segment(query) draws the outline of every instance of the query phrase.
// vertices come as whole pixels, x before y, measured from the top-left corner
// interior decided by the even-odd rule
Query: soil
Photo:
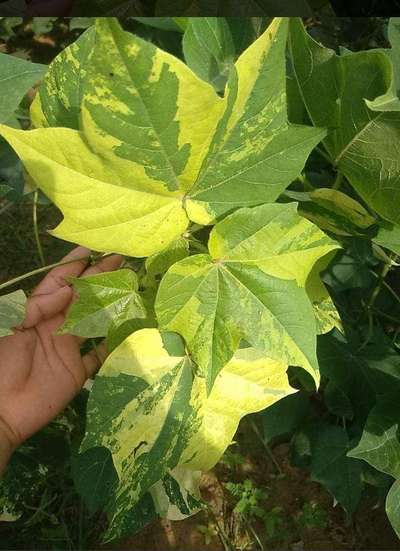
[[[212,516],[201,513],[183,521],[176,522],[162,521],[152,523],[138,535],[127,538],[113,545],[105,546],[105,549],[140,551],[222,551],[226,549],[237,550],[241,549],[254,550],[262,549],[249,530],[239,522],[232,512],[232,505],[228,493],[223,487],[224,482],[233,480],[238,481],[250,478],[256,486],[267,491],[270,497],[265,503],[266,509],[280,508],[283,522],[274,539],[268,538],[262,523],[254,523],[253,528],[256,532],[264,549],[322,550],[400,550],[400,543],[389,523],[382,505],[366,500],[356,515],[350,520],[339,505],[334,506],[332,497],[317,483],[311,481],[307,473],[291,465],[289,453],[289,444],[277,445],[273,450],[274,457],[283,474],[277,475],[275,466],[259,448],[256,454],[250,453],[243,464],[232,475],[232,471],[220,465],[213,471],[204,474],[201,483],[202,498],[210,505]],[[326,513],[326,521],[322,527],[300,527],[298,520],[305,503],[311,504]],[[224,547],[217,535],[213,536],[207,546],[204,536],[198,528],[215,522],[215,518],[223,529],[232,547]]]

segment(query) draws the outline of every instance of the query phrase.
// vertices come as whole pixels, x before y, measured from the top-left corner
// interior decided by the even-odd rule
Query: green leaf
[[[400,480],[396,480],[391,487],[387,495],[386,500],[386,512],[389,520],[394,530],[400,539]]]
[[[369,415],[360,440],[357,446],[347,454],[351,457],[362,459],[378,470],[386,473],[396,478],[400,478],[400,442],[398,436],[399,424],[400,418],[398,405],[399,403],[399,392],[391,394],[383,395],[378,399],[376,406],[371,411]]]
[[[315,356],[315,319],[304,286],[308,275],[318,258],[337,248],[336,244],[315,226],[297,214],[296,203],[264,205],[250,209],[240,209],[217,224],[210,234],[209,245],[210,255],[195,255],[173,265],[161,281],[156,301],[156,313],[161,328],[176,331],[184,337],[188,347],[206,378],[209,391],[217,374],[232,356],[241,339],[267,353],[269,357],[303,367],[317,379],[317,364]]]
[[[224,18],[210,17],[203,17],[199,18],[190,18],[189,23],[183,38],[183,50],[186,62],[191,69],[202,79],[212,84],[217,91],[223,90],[227,81],[228,77],[236,56],[235,46],[228,22]]]
[[[95,447],[89,449],[85,453],[72,455],[71,462],[72,474],[74,482],[74,486],[84,501],[90,513],[92,514],[106,505],[112,495],[113,489],[118,482],[118,478],[112,461],[112,457],[110,453],[106,448]]]
[[[23,322],[25,315],[26,295],[21,289],[6,295],[0,296],[0,337],[2,337],[13,334],[12,328],[13,328],[19,325]]]
[[[307,194],[308,200],[301,204],[300,213],[322,229],[340,235],[357,235],[365,233],[366,229],[370,227],[377,222],[360,203],[339,190],[324,188],[320,188]]]
[[[7,54],[0,53],[0,85],[1,89],[0,100],[0,123],[7,121],[16,109],[27,92],[35,83],[41,79],[47,70],[47,66],[30,62]]]
[[[122,269],[114,272],[102,273],[87,277],[72,279],[73,285],[79,296],[70,308],[63,326],[58,330],[62,335],[67,333],[84,337],[95,337],[106,336],[110,330],[115,328],[130,319],[146,317],[146,311],[138,291],[138,280],[134,271],[126,269]]]
[[[302,423],[309,413],[311,408],[311,404],[309,396],[303,392],[297,392],[280,400],[263,411],[260,415],[262,420],[264,437],[266,442],[269,443],[277,437],[284,436],[290,436]]]
[[[361,476],[362,472],[362,463],[345,455],[351,447],[345,430],[337,426],[329,425],[322,425],[319,429],[311,445],[311,476],[312,480],[319,482],[330,492],[349,514],[353,513],[357,507],[362,493],[363,485]]]
[[[79,120],[88,66],[94,45],[96,33],[93,26],[83,33],[76,42],[66,48],[53,60],[33,102],[30,111],[32,123],[36,128],[52,126],[79,129]]]
[[[97,375],[89,398],[87,432],[82,445],[82,452],[94,446],[103,446],[110,449],[119,480],[113,500],[106,506],[112,521],[106,538],[119,537],[123,528],[127,526],[127,516],[150,488],[158,513],[174,517],[178,512],[170,507],[154,485],[163,479],[163,484],[169,484],[168,497],[185,514],[184,505],[178,496],[181,492],[189,511],[191,507],[186,491],[196,498],[193,476],[198,479],[197,471],[212,468],[231,442],[241,417],[248,413],[260,410],[293,391],[288,384],[285,364],[271,360],[259,351],[249,348],[240,350],[219,376],[210,395],[206,394],[205,379],[194,375],[195,366],[185,352],[183,342],[177,334],[161,333],[155,329],[144,329],[134,333],[112,352]],[[176,486],[166,475],[172,476],[180,486],[179,493]]]
[[[379,226],[378,233],[373,238],[373,242],[395,253],[396,255],[400,255],[400,226],[388,223],[381,222]]]
[[[309,153],[325,134],[324,130],[287,124],[285,85],[285,53],[287,20],[275,20],[267,30],[237,61],[224,98],[220,98],[211,86],[199,79],[179,60],[120,28],[115,20],[104,18],[97,22],[96,39],[85,78],[79,132],[64,128],[42,128],[28,132],[1,127],[1,132],[17,152],[31,176],[48,197],[62,210],[65,219],[52,234],[94,249],[136,256],[147,256],[158,252],[183,235],[190,220],[203,224],[213,223],[216,218],[237,207],[274,201],[288,184],[299,174]],[[80,61],[70,53],[68,58],[74,66]],[[68,156],[64,153],[68,142]]]
[[[397,149],[397,144],[400,137],[400,111],[379,112],[369,109],[366,100],[372,100],[384,93],[390,88],[392,79],[392,70],[390,61],[382,51],[357,52],[339,56],[333,51],[322,46],[313,40],[306,32],[300,19],[291,19],[289,47],[293,73],[299,88],[310,119],[315,126],[324,126],[330,128],[330,132],[323,142],[325,149],[338,170],[344,174],[354,188],[370,207],[386,219],[394,223],[400,222],[400,213],[398,206],[400,199],[400,161]]]

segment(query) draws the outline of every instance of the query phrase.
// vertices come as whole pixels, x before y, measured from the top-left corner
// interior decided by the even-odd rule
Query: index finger
[[[84,247],[79,246],[66,255],[60,262],[66,262],[66,264],[60,265],[52,269],[39,284],[34,290],[31,296],[35,296],[45,294],[50,294],[55,292],[63,287],[71,285],[66,278],[73,277],[79,277],[85,269],[87,265],[91,251]]]

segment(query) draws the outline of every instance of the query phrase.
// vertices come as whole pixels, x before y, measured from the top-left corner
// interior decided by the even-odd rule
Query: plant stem
[[[253,429],[253,430],[262,444],[271,460],[276,468],[279,474],[282,476],[283,472],[279,464],[276,460],[269,446],[259,432],[259,430],[256,424],[252,419],[250,422]]]
[[[334,183],[332,187],[332,189],[338,190],[341,187],[343,179],[343,175],[341,172],[337,172],[337,175]]]
[[[21,275],[8,281],[4,283],[0,284],[0,290],[2,290],[28,278],[36,275],[50,270],[56,267],[69,264],[75,262],[90,259],[95,257],[92,255],[87,255],[85,256],[55,263],[39,268]],[[105,257],[110,255],[104,255]]]
[[[391,268],[391,264],[389,263],[385,263],[382,267],[381,271],[378,277],[378,282],[374,289],[373,290],[367,303],[366,304],[367,308],[370,309],[372,308],[380,292],[386,277]]]
[[[38,190],[34,191],[33,204],[33,223],[35,239],[38,253],[41,264],[43,268],[46,264],[46,263],[41,242],[40,240],[38,224],[37,215],[38,194]]]

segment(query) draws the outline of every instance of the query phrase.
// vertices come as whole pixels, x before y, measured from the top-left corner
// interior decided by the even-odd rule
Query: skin
[[[71,277],[82,277],[116,269],[121,265],[122,257],[117,254],[103,259],[89,268],[86,260],[76,260],[63,266],[59,266],[48,273],[32,294],[27,303],[25,319],[21,327],[15,328],[14,335],[0,338],[0,474],[2,473],[14,450],[24,441],[47,424],[61,412],[81,389],[86,380],[92,376],[99,368],[106,355],[104,346],[82,357],[80,351],[84,339],[70,335],[55,335],[56,330],[63,324],[67,310],[74,298],[74,292],[66,278]],[[80,259],[91,254],[89,250],[78,246],[64,260]]]

